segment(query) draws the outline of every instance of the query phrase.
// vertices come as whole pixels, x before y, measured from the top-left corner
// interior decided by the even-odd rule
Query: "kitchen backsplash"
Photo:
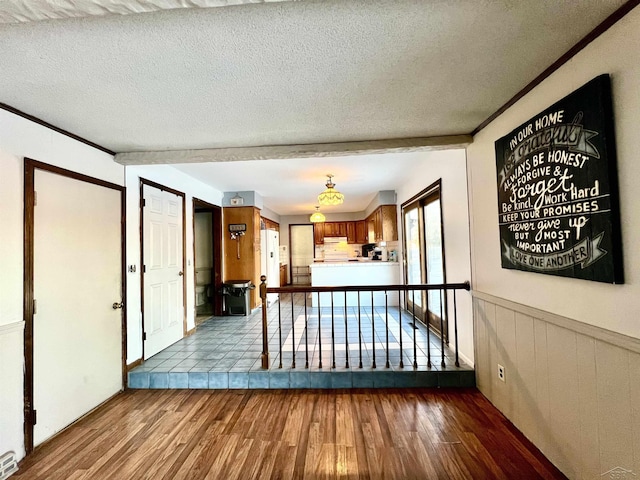
[[[325,240],[325,245],[315,245],[315,260],[347,260],[361,256],[362,252],[362,244],[348,244],[345,237],[344,241],[332,241],[328,242]],[[388,252],[398,252],[398,241],[386,242],[386,248]],[[339,239],[341,237],[335,237],[333,240]]]

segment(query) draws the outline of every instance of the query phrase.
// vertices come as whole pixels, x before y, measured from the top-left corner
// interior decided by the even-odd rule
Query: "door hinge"
[[[146,341],[146,332],[144,332],[143,331],[142,336],[143,341]]]
[[[143,265],[143,273],[146,273],[146,265]]]
[[[35,299],[33,299],[32,304],[32,308],[33,314],[36,314],[37,312],[37,300]]]
[[[37,206],[37,191],[34,191],[34,206]]]
[[[32,425],[36,425],[37,421],[37,410],[32,410]]]
[[[141,207],[145,207],[146,205],[146,201],[143,197],[143,199],[141,199]]]

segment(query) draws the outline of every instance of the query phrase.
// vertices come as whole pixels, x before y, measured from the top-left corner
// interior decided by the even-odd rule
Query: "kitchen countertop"
[[[315,263],[310,265],[311,281],[311,286],[357,286],[380,285],[396,285],[400,283],[401,273],[400,264],[396,262],[370,261],[358,261],[334,262]],[[317,295],[311,295],[312,306],[325,305],[344,306],[345,300],[345,295],[332,296],[331,293],[324,292]],[[398,304],[398,295],[392,295],[387,296],[384,291],[379,291],[367,296],[367,302],[372,302],[376,306],[394,306]],[[357,305],[361,295],[357,292],[347,292],[346,301],[348,305]]]
[[[357,261],[330,261],[316,262],[310,265],[310,268],[322,268],[339,266],[342,267],[348,266],[349,267],[358,267],[381,266],[398,266],[398,262],[386,262],[380,261],[362,260]]]

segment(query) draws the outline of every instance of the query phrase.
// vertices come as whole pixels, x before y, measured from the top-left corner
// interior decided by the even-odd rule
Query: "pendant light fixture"
[[[326,190],[321,193],[318,197],[318,201],[320,205],[338,205],[343,203],[344,199],[344,195],[335,189],[335,185],[332,181],[333,174],[327,174],[328,180],[326,184]]]
[[[319,206],[316,206],[316,212],[313,213],[310,217],[310,222],[313,223],[320,223],[325,222],[326,218],[320,211],[319,213]]]

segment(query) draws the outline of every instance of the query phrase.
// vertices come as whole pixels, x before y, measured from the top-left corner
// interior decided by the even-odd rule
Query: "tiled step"
[[[409,367],[401,371],[382,368],[376,369],[349,370],[345,369],[279,369],[224,372],[217,371],[203,372],[163,372],[133,371],[128,374],[129,382],[128,387],[134,389],[305,389],[394,388],[462,388],[475,387],[475,374],[474,370],[454,368],[442,370],[416,371]]]

